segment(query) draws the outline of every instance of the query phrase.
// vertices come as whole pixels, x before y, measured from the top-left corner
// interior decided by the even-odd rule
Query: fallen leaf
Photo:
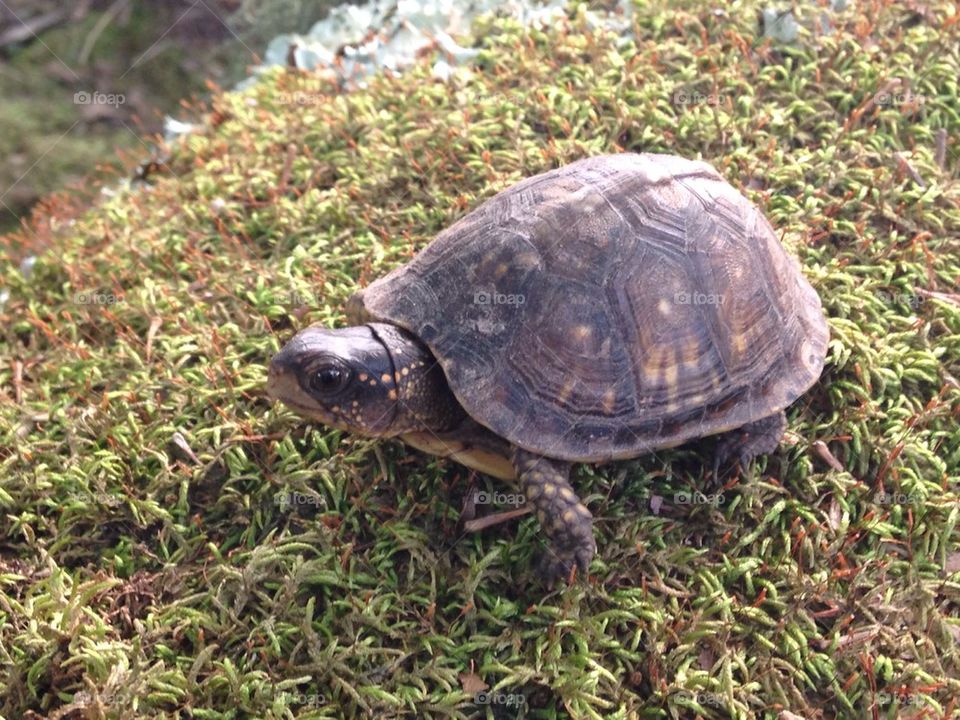
[[[479,676],[474,673],[461,673],[459,677],[463,691],[470,695],[474,695],[479,692],[486,691],[489,687]]]
[[[842,521],[842,512],[839,505],[834,498],[832,499],[827,515],[828,526],[835,531],[841,527]]]
[[[712,668],[715,662],[715,655],[708,649],[704,649],[699,653],[698,660],[699,664],[702,670],[708,670]]]
[[[841,471],[845,468],[832,453],[826,443],[818,439],[812,444],[811,449],[813,453],[830,467],[837,471]]]

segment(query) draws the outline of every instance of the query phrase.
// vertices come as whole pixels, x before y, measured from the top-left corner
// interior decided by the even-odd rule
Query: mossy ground
[[[169,169],[79,215],[48,204],[34,226],[51,245],[26,279],[11,266],[0,281],[12,293],[4,308],[0,419],[0,714],[7,718],[582,717],[954,718],[960,695],[960,550],[958,546],[960,319],[959,18],[951,4],[864,3],[839,14],[832,34],[814,30],[819,10],[799,17],[806,31],[789,47],[758,38],[757,5],[696,2],[637,11],[634,44],[619,49],[613,36],[591,30],[575,9],[567,27],[544,32],[493,19],[477,25],[478,66],[447,85],[430,77],[430,59],[400,78],[374,77],[365,89],[343,94],[318,77],[277,72],[254,90],[214,97],[205,129],[175,148]],[[781,449],[720,489],[705,479],[711,443],[577,472],[575,482],[595,516],[599,553],[587,583],[545,594],[531,570],[543,542],[530,516],[466,535],[457,526],[469,475],[458,465],[306,424],[264,397],[265,363],[294,330],[313,322],[339,324],[348,294],[407,259],[442,228],[512,181],[586,155],[621,149],[705,157],[764,209],[822,297],[833,335],[823,380],[791,409],[788,436]],[[683,505],[674,496],[696,488],[725,497],[723,503]],[[520,705],[475,703],[480,681]],[[814,442],[823,442],[841,469],[831,469]],[[944,163],[937,162],[937,132],[947,138]]]

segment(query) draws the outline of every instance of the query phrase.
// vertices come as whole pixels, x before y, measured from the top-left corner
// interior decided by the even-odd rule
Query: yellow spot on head
[[[567,487],[563,487],[560,492],[564,499],[571,501],[575,501],[576,497],[574,493],[571,489]]]
[[[340,412],[341,409],[339,405],[334,405],[336,406],[332,406],[331,410],[336,413]]]
[[[390,374],[388,373],[383,373],[381,377],[381,381],[384,383],[390,383],[392,379]]]
[[[409,373],[409,367],[404,367],[401,372],[403,376],[407,376]]]
[[[584,324],[582,324],[575,327],[573,333],[575,338],[579,340],[583,340],[587,339],[591,336],[593,331],[591,326]]]
[[[575,521],[577,516],[574,510],[568,508],[562,515],[563,521],[567,524],[571,524]]]
[[[396,400],[397,398],[397,393],[395,389],[390,389],[388,393],[388,398],[392,400]]]
[[[375,379],[372,379],[368,381],[370,386],[375,386],[377,385],[377,381]]]
[[[395,383],[399,384],[401,378],[401,374],[397,371],[394,375],[394,379]]]
[[[542,487],[544,495],[549,498],[556,495],[557,489],[555,485],[549,482],[545,482]]]
[[[360,373],[358,377],[358,378],[361,382],[365,382],[367,381],[368,377],[367,373]]]

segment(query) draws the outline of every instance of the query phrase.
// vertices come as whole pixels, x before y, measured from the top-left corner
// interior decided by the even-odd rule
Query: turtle
[[[714,469],[736,458],[744,468],[754,457],[776,451],[786,427],[785,410],[819,379],[825,360],[829,332],[819,297],[762,213],[708,163],[663,153],[620,153],[584,158],[523,180],[498,193],[439,234],[411,260],[355,293],[346,304],[349,328],[311,326],[297,333],[270,361],[267,392],[302,416],[336,428],[373,437],[397,437],[411,446],[516,484],[548,539],[542,570],[548,581],[585,576],[596,551],[591,514],[570,483],[571,465],[626,460],[709,436],[717,436]]]

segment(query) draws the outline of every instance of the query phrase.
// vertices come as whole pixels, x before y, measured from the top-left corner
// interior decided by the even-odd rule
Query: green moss
[[[568,26],[541,32],[492,18],[476,25],[480,64],[448,85],[430,78],[430,59],[399,79],[373,78],[365,89],[343,94],[319,77],[276,72],[248,93],[215,96],[205,130],[175,147],[169,171],[67,220],[41,224],[55,244],[27,278],[6,269],[1,408],[0,715],[86,711],[90,717],[694,717],[813,717],[892,717],[925,707],[948,717],[960,696],[958,534],[960,319],[960,217],[957,17],[945,2],[919,17],[892,4],[845,11],[832,35],[804,32],[793,47],[759,40],[756,5],[739,4],[718,14],[708,2],[686,2],[669,11],[638,8],[633,45],[591,30],[577,11]],[[791,409],[788,437],[780,451],[721,489],[704,480],[710,443],[577,472],[576,483],[596,517],[599,552],[589,584],[543,594],[530,565],[542,542],[532,517],[464,536],[457,515],[470,483],[462,467],[306,424],[264,397],[265,363],[294,330],[313,322],[340,323],[348,294],[407,259],[441,229],[511,182],[584,155],[616,150],[661,151],[704,157],[762,206],[822,297],[833,335],[823,381]],[[474,674],[505,697],[524,696],[524,707],[474,704]],[[722,504],[678,506],[673,496],[697,488],[724,495]],[[924,101],[873,102],[894,77]],[[843,467],[833,471],[811,448],[819,439]],[[934,161],[939,130],[950,140],[943,168]],[[921,176],[922,186],[898,163],[896,152]]]

